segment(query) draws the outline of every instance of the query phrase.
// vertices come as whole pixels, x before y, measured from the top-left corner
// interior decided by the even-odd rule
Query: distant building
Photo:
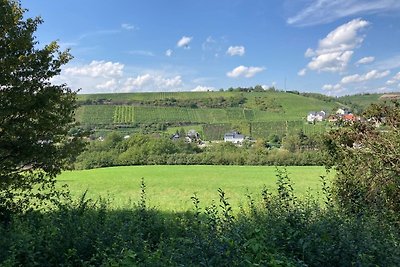
[[[346,114],[342,116],[342,119],[345,121],[353,121],[353,122],[357,120],[358,120],[358,118],[352,114]]]
[[[200,134],[195,130],[192,129],[187,132],[187,137],[188,137],[195,140],[200,139]]]
[[[230,142],[236,144],[241,144],[244,140],[245,138],[246,137],[238,132],[229,132],[231,133],[226,133],[224,136],[224,142]]]
[[[171,140],[176,141],[180,139],[180,137],[179,133],[176,133],[171,136]]]
[[[349,109],[345,108],[338,108],[338,111],[337,109],[336,114],[341,116],[346,115],[351,113]]]
[[[325,111],[322,111],[318,112],[309,112],[307,116],[307,122],[312,123],[319,121],[320,122],[324,120],[325,120],[326,116],[326,112]]]
[[[189,130],[186,135],[183,135],[182,137],[182,133],[177,132],[171,136],[171,139],[174,141],[181,140],[179,139],[183,139],[186,141],[184,142],[190,143],[194,142],[196,143],[201,141],[200,136],[200,135],[197,131],[193,130]]]
[[[187,143],[200,143],[201,141],[200,134],[195,130],[192,129],[188,131],[186,135],[185,139]]]

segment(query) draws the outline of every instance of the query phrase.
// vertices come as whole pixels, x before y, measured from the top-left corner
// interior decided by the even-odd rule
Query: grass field
[[[58,178],[59,182],[68,184],[73,196],[78,197],[87,189],[89,198],[96,199],[100,196],[112,199],[112,206],[116,208],[129,208],[132,203],[137,203],[140,198],[140,187],[141,177],[145,179],[147,196],[149,205],[154,206],[161,210],[185,211],[192,208],[191,197],[195,192],[200,200],[200,204],[203,208],[211,204],[214,199],[218,205],[218,188],[222,188],[228,197],[232,206],[237,210],[239,205],[246,202],[246,194],[251,193],[254,199],[261,199],[260,192],[264,186],[276,193],[276,168],[269,166],[131,166],[129,167],[118,167],[88,170],[64,172]],[[287,167],[288,173],[294,184],[294,188],[298,196],[304,196],[308,191],[315,196],[320,191],[321,185],[319,175],[326,175],[324,167]]]

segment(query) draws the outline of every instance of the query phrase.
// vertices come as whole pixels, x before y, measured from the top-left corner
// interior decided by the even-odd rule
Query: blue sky
[[[318,92],[330,95],[339,95],[372,92],[383,92],[400,91],[400,0],[192,0],[120,0],[116,1],[74,0],[22,0],[22,6],[29,9],[27,16],[41,16],[44,22],[35,34],[41,46],[57,39],[62,49],[70,48],[74,58],[63,70],[61,75],[53,82],[65,82],[73,89],[81,88],[82,93],[165,91],[188,91],[217,90],[221,88],[254,86],[258,85],[305,92]]]

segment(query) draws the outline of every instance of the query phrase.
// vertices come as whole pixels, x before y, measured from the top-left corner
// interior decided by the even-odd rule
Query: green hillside
[[[340,102],[344,104],[357,105],[364,109],[368,106],[373,103],[381,103],[385,101],[398,100],[400,99],[400,92],[395,93],[377,94],[361,94],[345,96],[336,99]]]
[[[236,130],[255,137],[266,136],[272,134],[284,134],[289,130],[318,131],[325,131],[325,125],[307,125],[305,121],[308,112],[324,110],[329,113],[341,104],[333,100],[323,100],[291,93],[275,91],[267,91],[265,92],[176,92],[105,94],[79,95],[77,101],[81,104],[76,113],[77,120],[83,125],[89,125],[98,129],[105,128],[132,128],[132,132],[139,125],[147,125],[156,123],[174,127],[181,125],[202,125],[204,134],[209,139],[219,139],[227,129]]]

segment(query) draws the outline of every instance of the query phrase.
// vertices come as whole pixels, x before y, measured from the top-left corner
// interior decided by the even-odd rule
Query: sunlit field
[[[265,185],[272,193],[276,193],[276,167],[268,166],[131,166],[129,167],[115,167],[89,170],[64,172],[58,178],[59,183],[67,183],[73,196],[78,197],[86,190],[88,190],[87,196],[93,199],[101,197],[111,200],[111,206],[115,208],[129,208],[133,204],[138,202],[140,198],[140,190],[141,178],[145,180],[148,204],[161,210],[180,211],[188,210],[193,207],[191,198],[195,193],[200,200],[200,206],[204,208],[211,204],[213,200],[218,204],[218,188],[223,189],[229,199],[232,206],[236,209],[247,202],[247,195],[251,194],[254,199],[261,199],[261,191]],[[296,195],[300,197],[309,194],[316,196],[321,193],[321,175],[326,175],[324,167],[310,167],[286,167],[287,171],[292,181]]]

